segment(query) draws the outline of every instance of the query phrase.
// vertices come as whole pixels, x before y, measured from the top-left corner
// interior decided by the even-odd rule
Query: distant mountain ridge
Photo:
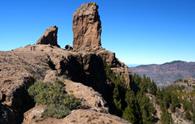
[[[140,75],[145,75],[149,77],[156,82],[157,85],[161,86],[165,86],[171,84],[175,81],[179,79],[190,78],[195,78],[195,62],[189,62],[177,60],[177,61],[168,62],[163,64],[156,64],[146,65],[142,65],[135,67],[130,67],[130,70],[134,73],[136,73]]]

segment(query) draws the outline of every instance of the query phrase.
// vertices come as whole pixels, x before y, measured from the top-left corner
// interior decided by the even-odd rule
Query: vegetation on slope
[[[157,97],[160,105],[163,111],[164,110],[169,110],[174,113],[178,107],[178,109],[183,109],[184,111],[184,113],[183,118],[184,118],[195,123],[195,93],[195,89],[191,91],[187,90],[186,90],[184,86],[174,85],[172,85],[165,88],[161,89]]]
[[[122,76],[115,73],[111,70],[110,66],[106,65],[105,68],[106,77],[108,82],[111,82],[112,92],[110,97],[110,101],[114,107],[112,109],[111,113],[122,117],[127,120],[133,124],[152,124],[160,120],[162,124],[172,124],[173,122],[172,114],[173,114],[183,109],[185,113],[181,117],[186,119],[195,123],[195,100],[195,89],[191,91],[186,91],[184,87],[177,85],[173,85],[159,89],[151,79],[145,76],[141,77],[135,74],[131,76],[131,80],[128,84],[124,83],[124,79]],[[72,96],[67,94],[64,89],[64,84],[60,81],[49,83],[37,82],[28,89],[29,94],[33,97],[35,102],[38,104],[46,105],[47,107],[44,113],[44,116],[48,116],[58,118],[64,117],[69,114],[71,110],[75,109],[80,106],[80,101]],[[155,104],[159,106],[161,111],[160,118],[158,118],[156,109]]]
[[[112,101],[114,105],[116,110],[113,114],[115,114],[125,119],[134,124],[152,124],[160,120],[162,124],[171,124],[173,123],[172,114],[174,114],[175,113],[177,109],[184,109],[185,113],[185,117],[181,117],[185,119],[186,119],[195,123],[195,103],[192,99],[195,95],[195,90],[191,92],[187,92],[181,87],[172,85],[161,89],[157,87],[153,81],[149,78],[145,76],[141,77],[137,75],[136,74],[131,76],[131,81],[129,85],[130,86],[125,85],[123,78],[123,77],[113,72],[109,66],[105,66],[105,70],[107,78],[107,80],[113,83]],[[156,112],[155,104],[156,104],[161,107],[160,108],[161,113],[160,118],[157,117]],[[150,99],[150,96],[154,97],[155,101],[155,102]]]
[[[33,97],[36,104],[46,105],[47,106],[46,109],[43,114],[44,116],[49,117],[61,118],[64,117],[69,114],[71,110],[76,109],[79,105],[80,107],[80,101],[72,96],[68,95],[65,91],[64,85],[62,82],[58,81],[50,83],[45,83],[38,81],[39,82],[35,82],[28,90],[29,94]]]
[[[127,120],[134,124],[143,124],[141,123],[147,124],[152,123],[155,121],[155,117],[153,115],[155,114],[155,110],[152,104],[149,99],[146,95],[146,93],[156,94],[157,88],[155,84],[148,78],[143,78],[143,79],[137,75],[132,76],[132,81],[129,86],[128,88],[124,83],[123,77],[114,73],[110,68],[111,67],[107,66],[105,68],[106,75],[108,80],[114,84],[113,89],[113,94],[112,99],[116,109],[115,114],[122,117]]]

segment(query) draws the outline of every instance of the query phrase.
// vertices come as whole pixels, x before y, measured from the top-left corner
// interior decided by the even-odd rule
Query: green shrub
[[[79,106],[80,106],[81,102],[77,99],[73,97],[75,96],[67,95],[66,96],[63,101],[64,105],[68,107],[70,110],[75,109]]]
[[[117,74],[112,71],[110,66],[109,65],[105,65],[105,69],[104,67],[105,71],[106,77],[109,82],[112,82],[113,87],[112,94],[112,102],[115,108],[114,113],[115,114],[119,116],[122,116],[122,114],[126,106],[125,100],[125,96],[126,88],[124,84],[125,84],[124,82],[124,78],[120,75]]]
[[[117,113],[121,113],[122,107],[122,102],[121,104],[122,101],[120,95],[120,91],[119,87],[120,89],[119,85],[117,85],[114,87],[113,94],[113,101],[115,106],[117,110]]]
[[[190,101],[186,100],[184,100],[183,103],[183,107],[185,111],[191,111],[192,109],[192,103]]]
[[[193,110],[192,114],[192,118],[193,124],[195,124],[195,110]]]
[[[164,124],[173,124],[173,121],[171,115],[167,110],[163,110],[161,114],[161,123]]]
[[[190,120],[192,119],[192,117],[189,111],[186,111],[185,114],[185,119]]]
[[[136,97],[134,93],[134,92],[129,89],[126,91],[126,93],[125,100],[127,104],[127,106],[123,112],[123,116],[122,117],[127,120],[133,124],[138,124],[142,123],[141,114],[140,110],[139,109],[139,103],[138,105]]]
[[[63,105],[57,104],[49,104],[43,114],[43,116],[47,117],[62,118],[66,116],[70,113],[71,110],[67,107]]]
[[[156,111],[152,103],[151,103],[149,98],[143,94],[141,94],[137,95],[137,97],[138,101],[142,115],[142,119],[144,124],[148,124],[153,122],[154,118],[153,115]]]
[[[65,88],[63,83],[58,81],[51,83],[45,83],[38,81],[40,82],[37,82],[28,89],[29,95],[31,95],[34,99],[37,104],[47,105],[47,107],[43,114],[43,115],[57,118],[61,118],[64,117],[69,114],[70,111],[77,108],[79,105],[80,107],[80,101],[72,96],[68,95],[65,91]]]
[[[133,124],[137,124],[135,123],[139,124],[139,117],[138,119],[135,115],[137,114],[134,112],[137,112],[133,109],[135,109],[133,104],[131,107],[130,105],[126,107],[123,113],[123,116],[122,117],[132,123]]]
[[[171,111],[174,112],[175,112],[175,110],[176,108],[180,108],[180,101],[179,100],[175,94],[172,94],[171,99]]]
[[[150,93],[154,95],[156,95],[157,91],[157,87],[155,83],[152,81],[148,83],[148,93]]]

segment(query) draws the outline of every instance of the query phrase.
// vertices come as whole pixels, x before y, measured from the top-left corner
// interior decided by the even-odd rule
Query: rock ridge
[[[129,84],[130,82],[128,70],[127,66],[116,58],[115,53],[109,51],[101,47],[101,33],[102,29],[97,4],[93,3],[83,4],[74,14],[73,21],[73,29],[74,35],[73,48],[70,46],[66,46],[65,49],[59,48],[57,39],[58,27],[54,26],[49,27],[34,45],[30,45],[7,52],[0,52],[0,109],[2,105],[2,110],[14,115],[10,116],[8,115],[5,119],[1,117],[1,109],[0,112],[0,122],[12,117],[13,122],[9,124],[21,124],[24,112],[26,112],[31,114],[24,115],[24,118],[28,118],[24,124],[31,124],[33,117],[37,115],[38,117],[43,111],[43,107],[37,109],[37,107],[28,94],[27,88],[33,84],[38,80],[42,80],[45,83],[57,80],[61,80],[67,84],[67,93],[74,95],[76,97],[83,99],[85,105],[89,107],[90,109],[77,110],[72,113],[76,113],[78,118],[74,124],[78,124],[81,114],[86,112],[86,116],[82,123],[88,123],[87,120],[91,118],[88,116],[92,113],[94,117],[99,117],[95,120],[100,120],[98,124],[106,123],[111,121],[118,123],[129,123],[121,119],[109,114],[108,105],[106,97],[110,97],[108,93],[112,88],[112,84],[106,80],[105,65],[109,65],[116,74],[121,75],[125,79],[124,83]],[[70,114],[69,118],[62,119],[66,124],[69,120],[74,120],[74,115]],[[48,124],[52,124],[49,122],[43,120],[43,123]],[[38,113],[31,113],[33,109]],[[92,119],[89,123],[95,122]],[[40,123],[35,121],[34,124],[38,124]],[[58,123],[62,124],[63,122]]]

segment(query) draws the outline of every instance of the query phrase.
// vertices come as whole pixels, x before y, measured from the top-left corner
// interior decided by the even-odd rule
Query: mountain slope
[[[15,49],[11,51],[3,52],[0,51],[0,124],[21,124],[44,123],[51,124],[59,121],[59,124],[70,123],[78,124],[79,123],[94,123],[94,118],[96,118],[96,123],[99,124],[110,122],[124,124],[130,123],[121,118],[114,115],[111,115],[115,108],[109,108],[113,105],[112,96],[113,82],[108,81],[105,72],[105,66],[109,65],[110,69],[118,76],[123,77],[123,85],[127,86],[130,80],[127,66],[121,62],[115,57],[115,53],[109,51],[101,47],[101,22],[98,13],[98,6],[94,3],[85,3],[75,12],[73,21],[74,25],[74,43],[73,48],[70,46],[66,46],[64,50],[58,45],[57,38],[58,26],[50,26],[39,39],[36,44]],[[70,113],[76,113],[76,121],[73,120],[75,115]],[[93,118],[89,117],[92,113]],[[69,119],[65,118],[68,114]],[[60,119],[64,119],[64,121],[60,121]],[[47,121],[48,118],[51,121]],[[97,39],[97,34],[99,38]],[[78,111],[74,109],[79,109]]]
[[[195,104],[192,99],[194,99],[194,86],[182,85],[183,81],[179,83],[182,87],[170,87],[162,89],[158,88],[150,78],[146,77],[142,77],[135,75],[128,71],[128,67],[117,59],[114,53],[102,48],[101,43],[101,24],[98,12],[98,6],[94,3],[86,3],[80,7],[74,15],[74,39],[73,48],[67,45],[64,49],[59,47],[57,40],[57,26],[49,27],[35,45],[30,45],[10,51],[4,52],[0,52],[0,124],[87,124],[136,124],[170,124],[174,123],[179,124],[190,124],[195,121]],[[192,89],[186,91],[182,86],[187,86],[186,89]],[[178,91],[182,91],[182,94],[178,95]],[[189,99],[188,94],[191,94]]]
[[[145,75],[149,77],[157,83],[157,85],[163,86],[171,84],[175,81],[179,79],[188,78],[195,78],[195,62],[176,61],[175,61],[167,63],[166,63],[159,65],[154,64],[150,65],[143,65],[135,67],[130,68],[131,71],[140,75]]]

